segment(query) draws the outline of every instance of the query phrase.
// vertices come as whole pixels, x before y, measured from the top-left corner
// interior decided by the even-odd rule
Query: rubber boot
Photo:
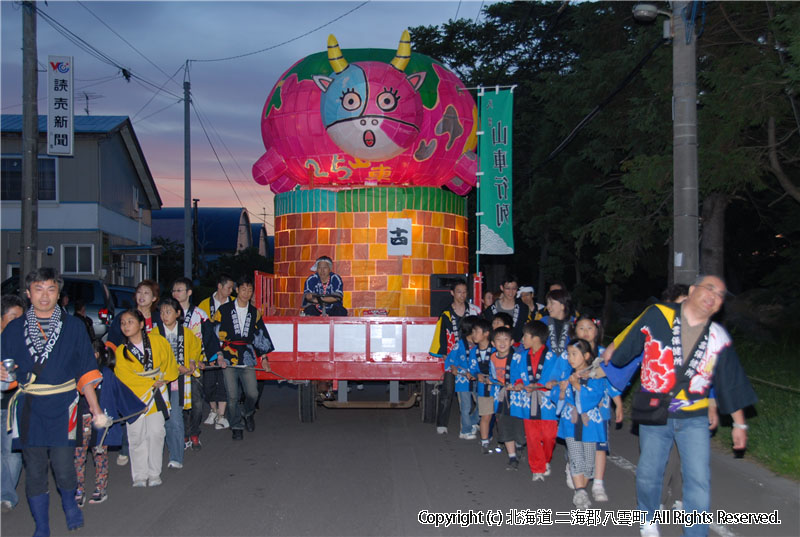
[[[49,518],[49,492],[32,497],[28,497],[28,504],[36,525],[33,537],[50,537]]]
[[[75,498],[76,494],[76,489],[65,490],[58,488],[59,492],[61,495],[61,499],[62,507],[64,511],[68,530],[72,531],[82,527],[84,523],[83,513],[79,507]]]

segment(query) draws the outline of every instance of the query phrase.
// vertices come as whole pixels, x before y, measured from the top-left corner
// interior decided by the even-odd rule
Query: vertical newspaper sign
[[[48,100],[47,151],[48,155],[63,156],[73,156],[74,128],[73,122],[74,116],[73,106],[74,102],[73,74],[74,68],[73,58],[69,56],[48,56]]]
[[[479,254],[502,255],[514,253],[512,214],[512,139],[513,93],[510,89],[498,91],[485,91],[479,98],[482,134],[479,147],[481,178],[479,192],[480,212],[479,221]]]

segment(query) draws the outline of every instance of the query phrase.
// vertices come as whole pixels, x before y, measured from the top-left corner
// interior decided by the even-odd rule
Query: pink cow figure
[[[397,51],[390,62],[371,59],[393,52],[381,50],[355,50],[348,53],[370,59],[348,63],[334,36],[329,36],[327,59],[321,53],[306,57],[291,67],[274,87],[264,107],[261,128],[266,152],[253,166],[254,179],[279,194],[297,186],[339,188],[358,186],[445,186],[459,195],[465,195],[476,183],[477,160],[475,156],[477,111],[473,98],[454,74],[426,56],[411,53],[409,33],[404,31]],[[410,62],[417,71],[408,75],[405,71]]]

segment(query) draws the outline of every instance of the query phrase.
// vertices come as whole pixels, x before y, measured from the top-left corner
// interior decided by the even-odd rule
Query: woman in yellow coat
[[[167,388],[168,383],[177,379],[179,374],[178,366],[170,344],[165,338],[157,334],[146,334],[144,316],[138,310],[130,309],[120,315],[120,326],[125,339],[124,343],[116,348],[116,364],[115,373],[119,379],[139,397],[147,406],[146,412],[128,426],[128,436],[133,487],[157,486],[162,484],[161,473],[165,434],[165,421],[169,415],[169,396]]]

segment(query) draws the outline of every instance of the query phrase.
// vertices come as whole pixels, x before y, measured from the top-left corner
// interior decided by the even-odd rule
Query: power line
[[[193,95],[192,103],[194,106],[198,115],[202,116],[216,135],[218,139],[229,155],[239,170],[242,176],[245,180],[244,183],[249,190],[254,192],[264,206],[269,204],[267,202],[262,196],[260,192],[256,189],[251,177],[245,174],[237,160],[228,147],[224,140],[208,117],[198,106],[196,95]]]
[[[230,157],[233,161],[238,169],[241,175],[245,179],[245,183],[249,188],[249,190],[254,191],[256,195],[264,205],[267,205],[267,201],[262,197],[261,193],[255,186],[252,176],[245,173],[236,158],[228,147],[223,138],[210,120],[207,114],[199,110],[199,104],[197,107],[199,113],[200,113],[205,117],[206,121],[214,132],[222,145],[225,149]]]
[[[87,42],[55,19],[37,7],[35,7],[37,14],[54,29],[65,37],[74,44],[86,52],[100,61],[113,66],[120,70],[123,77],[127,80],[134,78],[154,87],[159,91],[166,93],[177,98],[182,98],[182,97],[161,88],[154,83],[134,73],[129,69],[122,66],[120,63]]]
[[[132,116],[134,120],[138,115],[140,113],[151,103],[158,94],[157,92],[153,92],[153,93],[149,100]],[[182,63],[171,77],[170,77],[161,85],[160,89],[162,89],[169,81],[174,79],[174,78],[183,67]]]
[[[133,117],[131,120],[134,123],[139,123],[144,121],[172,107],[177,104],[182,103],[182,99],[171,103],[160,109],[144,117],[134,121]]]
[[[95,13],[87,7],[84,3],[79,0],[78,4],[91,14],[107,28],[118,37],[132,49],[154,67],[163,74],[168,77],[168,80],[172,80],[173,77],[169,77],[169,75],[133,45],[117,32]],[[175,84],[180,86],[176,81]]]
[[[597,105],[580,121],[560,144],[540,163],[532,171],[536,172],[553,159],[568,146],[578,133],[584,127],[621,91],[629,84],[652,56],[667,40],[661,37],[656,43],[610,94]]]
[[[211,59],[199,59],[187,60],[191,62],[212,62],[232,60],[249,56],[272,50],[279,47],[300,39],[309,35],[341,19],[359,9],[371,1],[367,0],[341,15],[319,26],[300,35],[275,45],[270,46],[259,50],[233,56]]]
[[[116,75],[103,81],[86,85],[78,88],[74,91],[78,91],[110,82],[110,81],[118,79],[123,78],[121,74]],[[3,110],[7,110],[5,109],[20,107],[24,103],[20,103],[13,105],[8,105],[1,108]],[[46,94],[45,96],[38,98],[37,102],[45,101],[47,98]]]
[[[236,198],[239,202],[241,207],[245,208],[244,204],[240,198],[227,173],[220,159],[208,133],[202,119],[194,102],[192,99],[191,104],[207,140],[218,163]]]

